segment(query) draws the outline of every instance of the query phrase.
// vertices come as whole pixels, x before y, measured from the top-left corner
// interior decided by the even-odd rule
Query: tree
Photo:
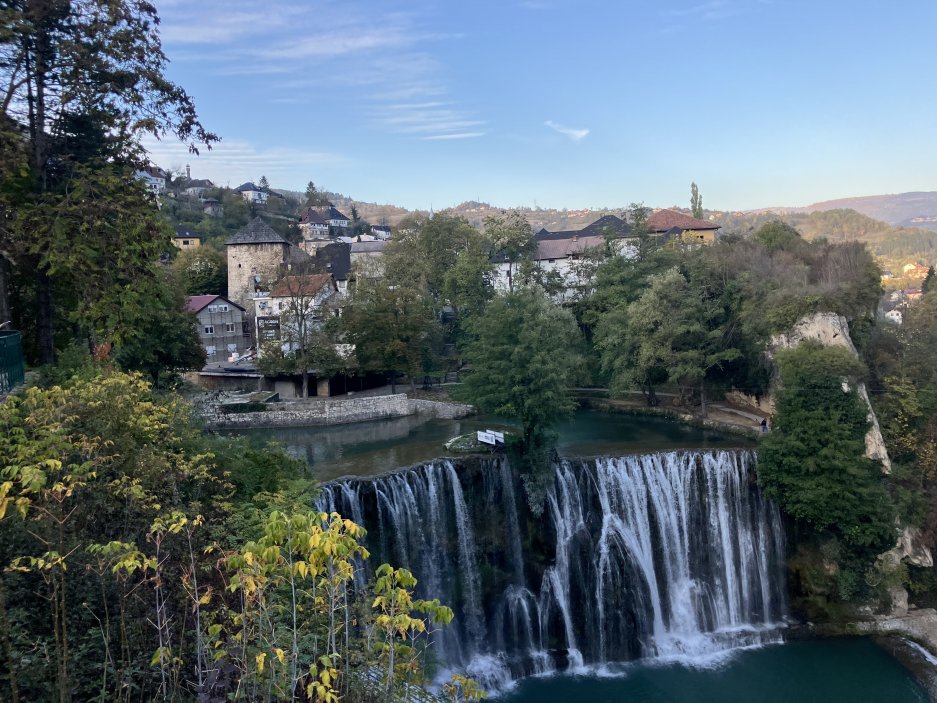
[[[325,206],[329,204],[328,198],[322,193],[318,191],[313,181],[309,181],[306,188],[305,195],[305,202],[306,206]]]
[[[636,387],[641,389],[649,406],[658,403],[654,386],[666,380],[684,387],[699,385],[702,408],[705,415],[705,398],[704,381],[710,371],[736,359],[740,354],[727,337],[725,310],[720,308],[718,301],[707,300],[701,290],[695,289],[678,269],[674,268],[666,272],[650,277],[648,290],[637,300],[626,307],[620,306],[602,318],[597,333],[603,368],[610,375],[612,392],[620,394]]]
[[[0,248],[13,276],[32,279],[36,297],[37,342],[41,362],[53,361],[55,348],[54,309],[63,286],[55,287],[57,279],[76,249],[86,251],[96,248],[97,238],[64,237],[53,214],[74,190],[73,181],[79,166],[119,170],[145,164],[138,137],[147,133],[160,138],[172,133],[195,150],[196,143],[209,145],[218,138],[202,128],[189,95],[164,77],[167,60],[160,45],[156,7],[142,0],[118,0],[106,4],[89,0],[64,0],[46,3],[7,3],[0,39],[0,90],[3,112],[0,122],[2,161],[21,164],[14,182],[5,184],[0,195],[0,210],[15,212],[24,206],[43,207],[47,214],[31,220],[29,230],[22,229],[23,218],[2,217]],[[0,279],[0,298],[7,296],[7,281]],[[88,229],[94,231],[95,214],[86,219]],[[126,186],[111,181],[110,186],[120,191]],[[87,172],[78,172],[78,179],[87,181]]]
[[[275,296],[286,299],[280,312],[280,338],[278,344],[283,352],[283,359],[278,355],[273,356],[277,364],[287,360],[292,371],[300,374],[302,378],[302,397],[309,398],[309,371],[314,368],[319,375],[332,376],[345,366],[335,351],[334,343],[324,331],[325,326],[330,317],[334,284],[330,277],[324,282],[322,274],[312,274],[313,262],[308,256],[305,260],[293,263],[291,275],[283,277],[276,285]],[[272,371],[271,364],[267,363],[268,370]],[[289,370],[285,367],[280,370]]]
[[[935,268],[933,265],[929,267],[926,275],[922,282],[921,289],[922,293],[929,293],[934,285],[935,273]]]
[[[701,219],[704,217],[704,212],[702,204],[702,198],[697,185],[694,181],[691,185],[691,198],[690,202],[691,206],[691,211],[694,218]]]
[[[473,319],[469,328],[472,338],[463,351],[469,370],[458,394],[484,412],[517,419],[521,425],[519,456],[532,509],[539,511],[542,507],[555,440],[553,430],[560,421],[571,416],[577,403],[569,391],[582,372],[581,336],[572,313],[551,303],[541,290],[530,286],[493,299],[482,315]]]
[[[72,168],[66,191],[36,194],[11,211],[9,232],[14,232],[20,264],[29,260],[38,261],[48,277],[48,293],[57,297],[47,301],[90,346],[120,344],[139,333],[146,333],[140,327],[154,304],[168,299],[159,292],[165,278],[158,261],[161,254],[172,248],[168,227],[154,208],[148,195],[128,169],[106,164],[91,166],[80,164]],[[46,333],[39,319],[37,336],[41,347]],[[19,275],[27,274],[20,265]]]
[[[224,295],[227,290],[227,265],[225,256],[209,245],[181,251],[174,260],[172,266],[174,272],[183,289],[187,295],[217,294]]]
[[[404,373],[410,376],[411,388],[417,375],[436,370],[442,331],[434,315],[430,302],[414,287],[401,285],[389,286],[383,281],[361,281],[355,289],[341,319],[346,341],[355,346],[355,356],[360,367],[366,371],[390,373],[392,388],[396,392],[397,374]]]
[[[269,183],[266,176],[262,175],[258,183],[261,190],[265,191],[269,190]]]
[[[491,243],[492,251],[503,256],[508,265],[508,287],[511,292],[514,288],[514,282],[517,265],[524,257],[529,256],[536,251],[536,245],[530,225],[524,216],[517,209],[497,216],[486,217],[484,224],[485,235]]]
[[[193,315],[185,311],[185,297],[181,288],[171,276],[164,276],[161,284],[152,291],[152,298],[145,301],[139,314],[139,321],[114,349],[113,357],[123,370],[144,372],[158,388],[177,382],[179,371],[200,370],[205,364],[205,351],[198,334],[198,322]]]
[[[426,291],[437,309],[446,302],[444,292],[446,277],[457,264],[462,253],[474,248],[476,255],[485,250],[483,237],[463,218],[440,213],[432,219],[419,219],[388,243],[384,256],[386,277],[392,285],[414,285]]]
[[[795,349],[778,352],[777,357],[782,385],[777,397],[777,413],[772,432],[763,438],[759,455],[758,480],[767,495],[776,500],[787,513],[817,533],[830,532],[840,539],[855,556],[868,561],[893,545],[896,538],[895,517],[890,498],[884,488],[880,463],[865,457],[865,437],[869,424],[867,409],[855,390],[857,381],[866,373],[860,362],[844,349],[805,343]]]
[[[445,270],[443,281],[442,296],[455,310],[461,327],[468,320],[480,314],[494,295],[493,276],[493,267],[490,257],[490,249],[482,238],[473,238],[457,256],[454,263]]]

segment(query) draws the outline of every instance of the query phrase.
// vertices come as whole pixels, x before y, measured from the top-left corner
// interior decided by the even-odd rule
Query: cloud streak
[[[551,120],[547,120],[544,124],[545,126],[570,139],[575,142],[582,141],[591,131],[587,128],[578,129],[568,127],[555,122]]]
[[[423,137],[423,140],[427,141],[450,140],[458,140],[482,137],[486,135],[486,132],[461,132],[459,133],[452,133],[440,134]]]
[[[310,103],[304,97],[334,93],[336,85],[351,97],[345,108],[350,116],[390,133],[417,139],[465,139],[464,135],[481,136],[485,122],[450,96],[448,70],[433,54],[436,43],[460,41],[461,35],[443,34],[430,27],[426,16],[412,12],[383,12],[353,2],[340,4],[323,0],[284,0],[261,8],[248,0],[205,0],[197,5],[176,0],[164,0],[159,4],[164,16],[162,35],[173,56],[185,63],[198,64],[201,71],[221,78],[241,76],[263,80],[268,102],[284,106]]]
[[[233,187],[245,181],[259,179],[261,175],[266,175],[274,185],[304,182],[302,173],[319,166],[339,166],[349,164],[349,159],[343,155],[330,152],[306,151],[283,147],[259,148],[244,140],[223,140],[210,150],[202,149],[198,156],[189,153],[185,145],[175,140],[158,140],[148,137],[142,142],[152,161],[166,168],[182,170],[186,164],[190,165],[194,178],[210,178],[216,185],[229,185]]]

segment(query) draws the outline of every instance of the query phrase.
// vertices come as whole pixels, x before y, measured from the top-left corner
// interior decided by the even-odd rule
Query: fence
[[[24,382],[24,364],[20,332],[13,331],[0,331],[0,394],[9,392],[16,386]]]

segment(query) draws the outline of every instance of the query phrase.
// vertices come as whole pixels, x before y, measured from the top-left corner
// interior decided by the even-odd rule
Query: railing
[[[0,394],[8,393],[16,386],[24,382],[24,364],[20,332],[14,331],[0,331]]]

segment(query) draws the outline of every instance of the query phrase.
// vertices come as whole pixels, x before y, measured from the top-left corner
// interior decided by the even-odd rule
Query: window
[[[204,330],[204,334],[211,335],[215,334],[214,333],[214,329],[213,325],[208,325],[203,328]]]
[[[225,331],[228,333],[232,333],[235,332],[235,324],[233,323],[226,323],[226,327]]]
[[[187,246],[189,246],[190,242],[189,240],[185,239],[184,239],[182,243],[184,247]]]
[[[217,306],[219,312],[228,312],[229,310],[229,306],[225,304],[221,304]]]
[[[211,345],[209,345],[205,347],[206,351],[206,356],[209,357],[213,357],[215,354],[215,346]]]
[[[227,352],[231,353],[236,352],[237,352],[237,344],[227,344]]]

